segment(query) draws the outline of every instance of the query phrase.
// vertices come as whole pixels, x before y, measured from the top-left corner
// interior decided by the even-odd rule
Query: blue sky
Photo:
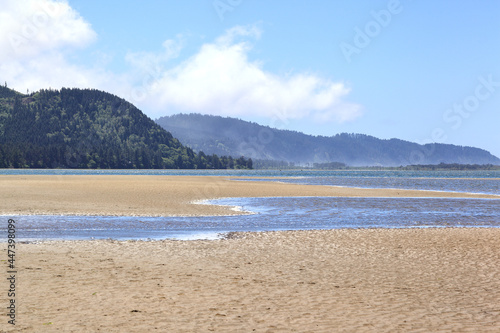
[[[182,112],[195,112],[237,117],[275,127],[296,130],[315,135],[332,135],[342,132],[363,133],[386,139],[395,137],[420,143],[438,142],[479,147],[500,155],[500,1],[318,1],[211,0],[117,1],[73,0],[63,1],[41,0],[0,0],[0,80],[23,92],[50,87],[89,87],[110,91],[132,102],[152,118]]]

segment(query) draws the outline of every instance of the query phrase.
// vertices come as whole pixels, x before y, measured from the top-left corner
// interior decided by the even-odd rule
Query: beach
[[[210,241],[132,241],[120,242],[107,240],[43,242],[38,244],[19,244],[17,250],[19,267],[17,287],[18,312],[15,330],[2,319],[0,332],[453,332],[498,332],[500,328],[500,266],[499,249],[500,229],[382,229],[272,232],[231,234],[229,239]],[[6,293],[1,292],[0,303],[6,305]],[[8,288],[2,278],[1,289]]]
[[[234,177],[184,176],[148,176],[56,175],[52,176],[32,175],[0,175],[0,214],[5,215],[72,215],[171,216],[217,215],[240,214],[226,207],[195,204],[200,201],[226,197],[276,197],[283,196],[370,197],[442,197],[465,198],[499,198],[499,196],[448,192],[390,189],[372,189],[326,186],[290,184],[273,181],[244,181]]]
[[[500,328],[500,228],[413,228],[409,229],[352,229],[229,233],[224,239],[185,241],[173,240],[141,241],[92,240],[86,241],[51,241],[16,244],[16,326],[9,325],[5,315],[0,323],[0,332],[453,332],[498,332]],[[182,176],[0,176],[0,214],[34,214],[176,216],[240,214],[225,207],[196,204],[203,200],[225,197],[315,196],[395,197],[454,197],[491,198],[496,196],[441,192],[383,189],[365,189],[289,184],[267,181],[250,182],[222,177]],[[9,280],[2,277],[0,285],[0,303],[7,313]],[[1,242],[2,263],[7,260],[6,243]]]

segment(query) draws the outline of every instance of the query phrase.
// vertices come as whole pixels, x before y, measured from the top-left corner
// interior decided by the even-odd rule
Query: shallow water
[[[28,241],[54,239],[101,239],[110,238],[119,240],[134,239],[214,239],[225,233],[233,231],[252,231],[347,228],[395,228],[418,227],[500,227],[500,199],[398,198],[323,198],[302,197],[298,198],[234,198],[215,200],[210,203],[231,206],[256,214],[239,216],[193,217],[123,217],[89,216],[0,216],[0,233],[7,235],[6,227],[8,218],[16,219],[18,239]],[[261,177],[276,176],[284,177],[278,181],[305,184],[373,188],[394,188],[477,193],[500,194],[500,172],[496,171],[350,171],[281,171],[173,170],[10,170],[2,169],[0,174],[77,174],[183,175],[242,176],[254,181],[269,180]],[[0,237],[0,241],[5,241],[7,237]]]
[[[93,170],[85,169],[0,169],[0,175],[179,175],[231,176],[254,177],[301,177],[305,178],[328,177],[357,178],[371,177],[376,178],[500,178],[500,170],[490,171],[404,171],[350,170],[325,171],[313,170],[206,170],[120,170],[98,169]]]
[[[9,217],[16,220],[18,238],[29,241],[52,239],[103,239],[110,238],[119,240],[134,239],[214,239],[225,233],[233,231],[303,230],[312,229],[361,228],[449,227],[500,227],[500,200],[492,199],[396,198],[335,198],[315,197],[283,198],[252,198],[224,199],[209,201],[213,204],[236,206],[245,211],[253,212],[255,214],[238,216],[194,217],[121,217],[89,216],[18,216],[4,217],[6,222]]]
[[[431,178],[409,177],[369,177],[365,176],[361,177],[335,177],[337,176],[323,177],[318,177],[310,177],[299,179],[285,179],[284,182],[315,185],[323,185],[366,188],[389,188],[438,191],[471,193],[490,194],[500,195],[500,178]]]

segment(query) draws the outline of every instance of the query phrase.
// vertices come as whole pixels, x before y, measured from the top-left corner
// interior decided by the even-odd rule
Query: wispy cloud
[[[178,34],[175,39],[169,39],[163,42],[161,52],[146,52],[142,51],[134,52],[129,51],[125,56],[125,60],[133,67],[144,72],[159,71],[161,70],[167,62],[178,57],[181,51],[184,47],[186,43],[186,39],[184,35]]]
[[[123,56],[129,67],[119,74],[108,69],[109,61],[97,61],[91,65],[84,65],[74,60],[74,53],[91,45],[99,37],[88,22],[65,1],[43,0],[0,0],[0,78],[19,90],[30,89],[69,87],[88,87],[106,90],[126,98],[153,117],[160,116],[180,111],[242,117],[247,115],[272,118],[279,114],[280,118],[297,119],[306,118],[323,122],[331,121],[342,122],[353,120],[361,115],[361,106],[344,100],[351,90],[342,82],[338,82],[310,73],[279,75],[265,69],[262,62],[250,59],[249,55],[264,32],[256,25],[233,27],[212,41],[204,44],[192,55],[179,62],[179,57],[187,43],[187,37],[181,34],[165,41],[158,52],[131,51]]]
[[[248,54],[253,49],[253,44],[260,36],[262,32],[254,26],[244,27],[239,26],[231,29],[211,43],[204,44],[197,53],[180,64],[161,73],[157,73],[156,78],[147,86],[148,98],[141,102],[145,103],[148,109],[159,115],[167,113],[171,110],[237,116],[251,115],[265,117],[272,117],[277,113],[291,119],[309,117],[321,121],[337,121],[342,122],[352,120],[360,116],[360,106],[343,100],[349,92],[349,88],[342,82],[336,82],[308,73],[280,76],[264,69],[261,62],[250,60]]]

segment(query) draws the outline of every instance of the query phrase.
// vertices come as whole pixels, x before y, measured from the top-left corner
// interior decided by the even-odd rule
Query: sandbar
[[[286,197],[315,196],[338,197],[406,197],[500,198],[500,196],[447,192],[389,189],[369,189],[314,185],[303,185],[269,181],[252,181],[236,180],[237,177],[205,176],[143,176],[127,175],[123,176],[85,175],[1,175],[0,180],[0,215],[80,215],[115,216],[180,216],[241,214],[226,207],[195,204],[200,201],[226,197]]]

